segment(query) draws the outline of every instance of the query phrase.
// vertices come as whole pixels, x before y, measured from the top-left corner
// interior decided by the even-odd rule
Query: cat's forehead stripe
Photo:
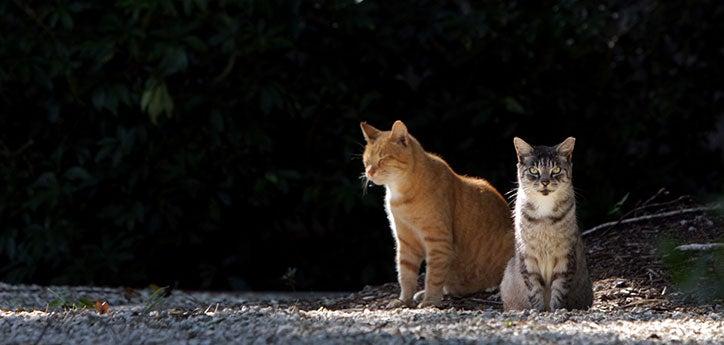
[[[551,168],[558,165],[566,165],[559,153],[556,147],[542,146],[535,146],[530,154],[526,157],[524,157],[524,163],[528,166],[547,167]]]

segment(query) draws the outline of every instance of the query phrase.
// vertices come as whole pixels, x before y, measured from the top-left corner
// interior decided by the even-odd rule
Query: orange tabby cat
[[[454,295],[466,295],[500,284],[507,261],[512,257],[514,236],[510,211],[503,197],[485,180],[458,175],[438,156],[425,152],[417,140],[409,134],[405,125],[397,120],[390,131],[381,131],[362,121],[361,126],[367,144],[363,156],[367,178],[374,183],[386,186],[386,209],[396,243],[398,280],[401,287],[400,299],[393,302],[392,306],[411,305],[413,300],[423,296],[419,307],[439,305],[443,292]],[[415,295],[419,270],[424,259],[427,267],[424,292]]]

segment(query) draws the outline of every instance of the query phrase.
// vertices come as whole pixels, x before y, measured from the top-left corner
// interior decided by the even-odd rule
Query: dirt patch
[[[724,220],[719,213],[701,211],[625,224],[619,224],[598,230],[585,237],[588,264],[594,283],[594,310],[605,311],[645,307],[651,310],[666,311],[684,311],[704,313],[721,310],[722,300],[698,301],[679,290],[672,283],[672,278],[662,259],[666,254],[662,244],[667,240],[685,243],[706,243],[720,241],[724,236]],[[398,295],[400,289],[395,282],[377,286],[367,286],[361,291],[347,296],[322,303],[312,300],[300,300],[289,302],[304,310],[316,309],[322,307],[334,310],[354,309],[385,310],[390,301]],[[445,297],[441,307],[465,310],[503,309],[498,292],[493,290],[462,298]],[[649,200],[657,203],[640,206],[641,210],[627,213],[626,219],[688,209],[699,206],[686,196],[671,200]],[[692,252],[688,254],[694,258],[701,253]],[[420,280],[419,289],[423,286],[424,275]]]

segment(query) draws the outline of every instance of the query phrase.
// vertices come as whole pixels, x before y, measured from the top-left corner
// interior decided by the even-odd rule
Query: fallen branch
[[[597,231],[603,229],[616,225],[621,224],[625,224],[648,220],[652,219],[663,218],[678,215],[697,212],[706,211],[710,211],[720,209],[720,205],[712,205],[708,206],[684,209],[661,213],[654,214],[631,218],[618,221],[614,221],[601,224],[594,227],[586,230],[582,232],[582,236],[585,236]]]
[[[676,247],[675,249],[681,251],[705,251],[712,250],[720,248],[724,248],[724,243],[713,243],[699,244],[694,243],[690,244],[682,245]]]
[[[668,206],[679,203],[679,202],[684,201],[690,198],[689,196],[681,196],[673,200],[664,202],[647,204],[640,207],[636,209],[636,211],[640,211],[646,209]]]
[[[621,215],[617,221],[611,226],[616,226],[620,224],[623,220],[632,215],[637,214],[635,213],[653,205],[649,204],[654,201],[657,197],[663,194],[668,194],[668,191],[664,188],[660,188],[657,192],[642,203],[640,202],[637,203],[636,207]]]
[[[664,188],[660,188],[657,192],[641,204],[640,207],[644,207],[648,205],[652,202],[659,196],[663,194],[668,194],[668,191]],[[634,211],[638,208],[636,208],[632,211]]]
[[[634,301],[622,306],[619,307],[621,308],[625,308],[643,305],[648,304],[652,304],[660,302],[665,301],[664,299],[641,299],[643,300],[638,300]]]

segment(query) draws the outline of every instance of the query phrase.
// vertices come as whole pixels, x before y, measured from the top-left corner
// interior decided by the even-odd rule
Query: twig
[[[669,201],[644,205],[640,206],[637,210],[638,211],[645,209],[651,208],[658,207],[666,206],[678,203],[678,202],[683,201],[691,197],[684,195],[686,196],[681,196],[675,199]]]
[[[621,308],[625,308],[632,307],[644,304],[651,304],[664,301],[663,299],[643,299],[641,300],[637,300],[629,303],[620,307]]]
[[[59,43],[58,42],[53,32],[45,25],[44,25],[42,21],[30,7],[22,4],[20,0],[13,0],[16,6],[18,7],[29,17],[46,33],[52,38],[55,43]]]
[[[12,156],[16,156],[18,155],[28,148],[34,144],[34,141],[31,139],[29,139],[26,143],[16,150],[9,155]]]
[[[667,212],[648,215],[615,221],[604,223],[596,226],[592,228],[586,230],[582,232],[582,236],[585,236],[602,229],[621,224],[625,224],[637,222],[647,220],[661,218],[690,213],[705,211],[710,211],[720,209],[720,205],[716,204],[715,205],[700,207],[683,209]]]
[[[713,243],[699,244],[694,243],[690,244],[682,245],[676,247],[675,249],[681,251],[705,251],[712,250],[720,248],[724,248],[724,243]]]
[[[213,79],[213,84],[217,84],[227,77],[231,72],[239,55],[239,51],[235,51],[230,57],[225,68],[221,73]]]
[[[658,197],[659,195],[667,193],[666,189],[664,188],[660,188],[655,194],[648,199],[642,203],[640,207],[644,207],[650,203]]]
[[[487,300],[488,299],[473,298],[469,298],[469,300],[477,302],[490,304],[497,305],[502,305],[502,302]]]
[[[17,156],[34,144],[34,143],[33,139],[29,139],[28,141],[19,148],[14,151],[10,151],[10,150],[4,143],[0,142],[0,145],[3,147],[0,151],[0,155],[1,155],[6,158],[11,158]]]
[[[660,188],[657,192],[642,203],[640,202],[632,209],[625,213],[620,216],[617,222],[614,226],[618,225],[621,222],[628,217],[635,214],[635,213],[644,209],[650,206],[649,203],[650,203],[662,194],[666,194],[667,192],[665,188]]]

